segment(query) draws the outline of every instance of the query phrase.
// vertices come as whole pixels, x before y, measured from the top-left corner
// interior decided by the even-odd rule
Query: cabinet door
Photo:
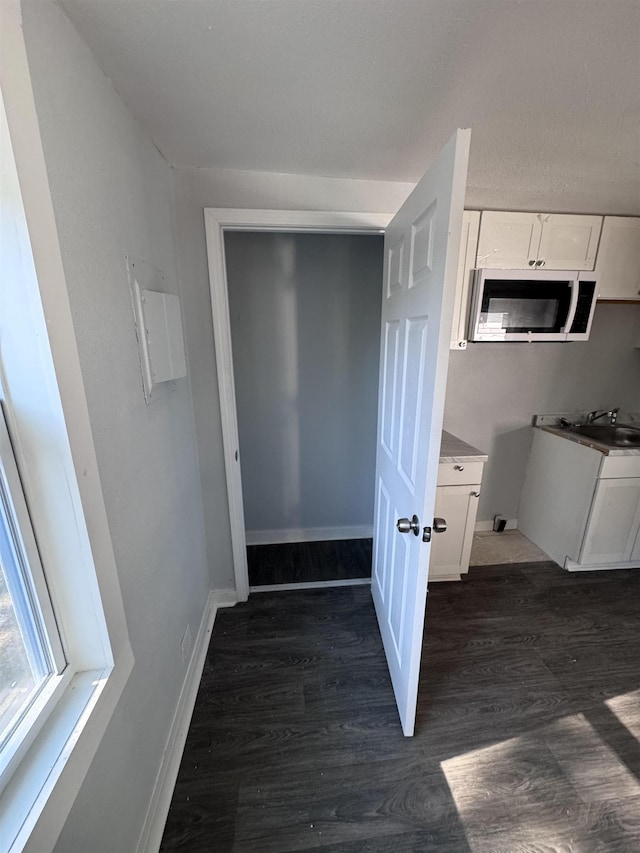
[[[503,211],[484,211],[481,216],[480,230],[478,246],[477,267],[482,268],[523,269],[534,265],[537,260],[542,228],[538,214]]]
[[[549,269],[584,270],[594,270],[596,255],[602,224],[602,216],[546,214],[540,216],[542,223],[542,231],[538,253],[539,265]]]
[[[598,293],[600,299],[619,299],[640,301],[640,218],[607,216],[604,221],[595,270],[598,277]]]
[[[446,519],[447,529],[444,533],[432,533],[429,573],[429,580],[448,579],[459,579],[460,575],[468,571],[470,555],[478,503],[479,486],[467,485],[458,486],[438,486],[436,493],[435,516]]]
[[[469,307],[469,297],[471,286],[472,271],[475,265],[477,251],[480,215],[479,211],[469,211],[465,210],[463,214],[463,225],[459,256],[451,340],[450,349],[466,349],[467,343],[467,330]]]
[[[603,564],[630,561],[640,525],[640,478],[598,479],[579,562],[585,565]]]

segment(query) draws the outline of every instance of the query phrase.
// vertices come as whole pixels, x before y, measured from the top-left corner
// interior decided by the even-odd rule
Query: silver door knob
[[[435,517],[433,521],[433,532],[438,533],[446,532],[447,528],[447,524],[444,518]]]
[[[411,520],[407,518],[400,518],[397,522],[397,528],[400,533],[408,533],[413,532],[415,536],[419,536],[420,528],[418,517],[414,514]]]

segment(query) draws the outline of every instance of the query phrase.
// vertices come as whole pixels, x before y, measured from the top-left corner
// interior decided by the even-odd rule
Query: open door
[[[374,529],[372,593],[404,735],[411,736],[414,730],[427,589],[428,570],[446,385],[450,332],[463,213],[471,130],[457,130],[386,229],[385,236]]]

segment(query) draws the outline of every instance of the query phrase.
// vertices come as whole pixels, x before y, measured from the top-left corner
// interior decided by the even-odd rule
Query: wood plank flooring
[[[630,853],[640,851],[640,571],[568,574],[551,563],[474,568],[463,583],[434,584],[429,593],[416,737],[403,738],[367,587],[261,594],[218,616],[162,844],[162,851],[261,853],[316,850],[337,853],[424,853]]]
[[[247,547],[248,568],[250,586],[308,582],[317,582],[371,577],[372,553],[372,538],[295,543],[256,545]]]

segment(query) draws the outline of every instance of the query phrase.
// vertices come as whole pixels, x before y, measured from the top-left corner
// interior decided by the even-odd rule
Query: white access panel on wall
[[[186,376],[186,367],[179,300],[176,295],[144,289],[141,294],[143,321],[147,341],[152,385],[180,378]]]
[[[176,379],[186,376],[187,372],[183,338],[180,305],[178,296],[159,289],[167,286],[164,274],[147,263],[138,259],[128,258],[130,286],[134,311],[145,398],[148,403],[174,388]]]

